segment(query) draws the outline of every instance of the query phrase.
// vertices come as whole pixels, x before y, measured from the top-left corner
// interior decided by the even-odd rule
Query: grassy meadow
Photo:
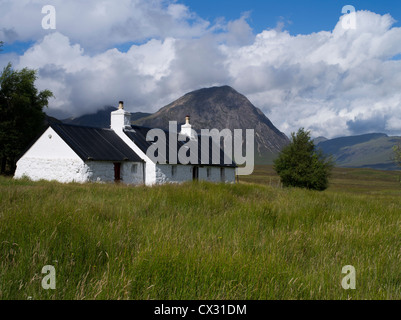
[[[0,177],[0,299],[243,299],[401,299],[401,189],[399,173],[360,169],[334,169],[329,190],[319,192],[297,189],[282,189],[271,166],[258,166],[252,176],[241,178],[239,184],[232,185],[197,183],[151,187],[130,187],[107,184],[61,184],[53,182],[36,182]],[[353,265],[356,270],[356,290],[344,290],[340,284],[344,276],[341,272],[344,265]],[[54,265],[56,272],[56,290],[44,290],[41,285],[44,275],[41,271],[44,265]]]

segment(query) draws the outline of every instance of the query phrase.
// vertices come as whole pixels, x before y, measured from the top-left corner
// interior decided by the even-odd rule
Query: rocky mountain
[[[153,114],[135,121],[134,124],[138,125],[168,129],[169,121],[177,121],[179,125],[184,123],[186,115],[190,115],[190,121],[192,128],[200,133],[200,129],[211,129],[215,128],[219,130],[226,129],[254,129],[255,137],[255,163],[271,163],[273,159],[284,146],[289,143],[288,137],[277,129],[261,110],[255,107],[245,96],[228,86],[222,86],[202,89],[188,93],[177,100],[169,104]]]
[[[343,137],[326,140],[316,143],[317,148],[320,148],[325,154],[333,156],[336,166],[343,167],[362,167],[385,170],[399,170],[400,168],[396,166],[392,160],[393,153],[392,148],[399,143],[401,143],[401,137],[390,137],[383,133],[372,133],[362,135]]]

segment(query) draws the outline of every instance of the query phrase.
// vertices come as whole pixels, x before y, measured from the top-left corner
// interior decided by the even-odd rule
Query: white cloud
[[[89,57],[84,55],[84,51],[79,44],[72,45],[67,37],[57,32],[44,37],[44,39],[34,46],[27,50],[25,54],[21,58],[19,63],[21,67],[26,66],[33,68],[39,68],[48,64],[53,64],[59,66],[61,66],[70,72],[77,72],[85,68],[90,61]]]
[[[280,27],[253,35],[244,15],[235,21],[223,22],[213,26],[198,17],[186,7],[175,2],[127,0],[116,5],[111,1],[87,1],[78,11],[73,11],[75,1],[54,2],[60,7],[56,14],[61,15],[56,32],[48,34],[38,33],[6,23],[8,29],[14,28],[19,37],[38,41],[19,59],[18,68],[26,66],[39,70],[38,87],[53,90],[57,98],[51,101],[50,110],[72,115],[87,113],[107,104],[114,104],[123,99],[130,110],[153,112],[189,91],[213,85],[230,85],[248,97],[254,105],[262,109],[274,124],[287,134],[301,127],[311,129],[314,136],[323,135],[327,137],[381,130],[401,135],[401,126],[397,124],[401,95],[401,61],[391,59],[401,53],[401,29],[393,27],[394,19],[389,15],[380,15],[366,11],[357,12],[357,29],[344,31],[340,20],[331,32],[324,31],[306,35],[291,35]],[[144,43],[132,45],[126,53],[115,49],[104,50],[99,49],[138,39],[147,39]],[[19,6],[10,1],[0,0],[0,7],[8,6],[12,12]],[[28,10],[36,5],[41,1],[26,1]],[[75,15],[76,24],[64,28],[72,19]]]
[[[141,108],[149,109],[155,103],[159,101],[160,95],[156,93],[161,89],[156,85],[170,72],[169,67],[175,56],[174,39],[169,38],[164,40],[152,40],[140,46],[132,46],[129,51],[125,53],[112,49],[94,56],[85,55],[84,50],[78,45],[72,45],[67,37],[58,33],[53,33],[31,48],[21,57],[17,69],[26,66],[39,70],[38,88],[42,89],[47,88],[54,92],[55,98],[51,103],[51,109],[68,114],[78,115],[92,111],[107,104],[114,104],[120,100],[125,100],[131,105]]]
[[[22,1],[8,0],[0,0],[0,37],[8,41],[36,41],[41,39],[50,31],[42,29],[42,20],[46,15],[42,13],[42,6],[51,5],[56,8],[56,25],[57,31],[65,35],[74,43],[79,43],[90,52],[98,52],[103,49],[127,42],[140,42],[150,38],[178,37],[178,38],[199,36],[205,33],[209,25],[207,21],[203,20],[185,6],[177,3],[173,0],[121,0],[117,1],[113,0],[26,0]]]
[[[393,19],[388,15],[381,16],[367,11],[357,12],[357,30],[344,30],[340,20],[332,32],[322,32],[305,35],[293,36],[284,31],[267,30],[258,35],[252,45],[235,50],[225,45],[223,49],[227,55],[228,67],[235,88],[248,94],[252,101],[259,105],[277,126],[288,133],[302,126],[311,129],[314,135],[324,135],[329,137],[375,130],[374,126],[369,127],[370,122],[366,122],[366,126],[352,126],[360,117],[381,120],[391,119],[391,115],[397,114],[401,106],[397,88],[401,84],[399,72],[401,65],[400,61],[388,60],[401,52],[401,29],[392,27]],[[377,118],[377,111],[384,115],[381,119]],[[384,124],[380,127],[395,128]]]

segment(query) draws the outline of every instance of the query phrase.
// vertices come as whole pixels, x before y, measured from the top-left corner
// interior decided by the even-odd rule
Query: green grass
[[[401,173],[397,171],[388,171],[359,168],[334,168],[331,176],[328,190],[329,192],[333,191],[349,193],[371,194],[372,195],[377,194],[394,193],[398,195],[401,189],[401,185],[400,181],[401,177]],[[274,187],[280,187],[280,180],[278,176],[275,172],[272,165],[256,165],[253,175],[240,177],[240,182],[262,184]]]
[[[53,182],[34,182],[0,177],[0,299],[133,299],[401,299],[401,270],[399,266],[401,247],[401,190],[397,173],[352,169],[336,169],[329,189],[323,192],[281,188],[271,166],[259,166],[253,176],[241,178],[242,183],[235,185],[192,183],[154,187],[129,187],[105,184],[61,184]],[[41,285],[42,277],[41,270],[44,265],[55,265],[57,286],[55,290],[44,290]],[[341,287],[342,269],[346,264],[356,267],[356,290],[345,290]]]

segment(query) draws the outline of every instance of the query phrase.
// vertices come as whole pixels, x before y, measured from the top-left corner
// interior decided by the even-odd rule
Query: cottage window
[[[207,170],[207,178],[210,178],[211,174],[211,168],[208,167]]]
[[[220,168],[220,173],[221,181],[224,182],[225,182],[226,178],[225,180],[225,172],[224,168]]]
[[[138,172],[138,164],[133,164],[131,168],[131,172],[135,174]]]
[[[176,174],[177,170],[177,166],[175,165],[174,165],[171,167],[172,171],[172,176],[174,177]]]

